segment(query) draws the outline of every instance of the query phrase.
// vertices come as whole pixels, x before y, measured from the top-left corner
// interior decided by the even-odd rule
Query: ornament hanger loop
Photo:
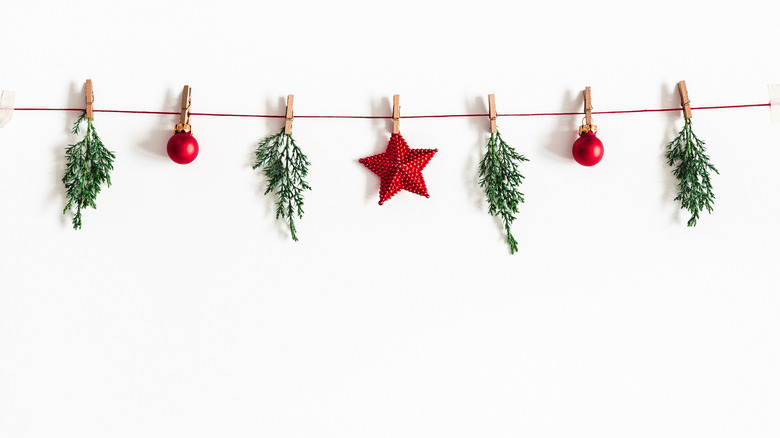
[[[585,117],[583,117],[581,127],[580,125],[579,131],[579,135],[582,137],[583,133],[588,132],[597,133],[597,127],[595,124],[589,123],[591,124],[586,123],[587,121]]]

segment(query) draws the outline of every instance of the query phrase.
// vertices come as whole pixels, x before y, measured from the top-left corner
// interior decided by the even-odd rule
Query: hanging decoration
[[[358,161],[380,177],[380,193],[379,206],[403,189],[407,191],[429,198],[422,171],[439,149],[410,149],[408,145],[400,133],[400,114],[399,95],[394,95],[393,117],[393,131],[385,152],[358,160]]]
[[[688,226],[696,226],[702,211],[712,213],[715,198],[711,181],[711,172],[719,173],[706,154],[705,143],[692,132],[691,109],[711,110],[767,107],[771,108],[773,121],[780,121],[780,84],[769,86],[770,102],[691,108],[684,80],[678,84],[686,122],[679,134],[668,144],[665,156],[678,182],[678,190],[674,200],[691,213]],[[82,225],[82,209],[90,206],[96,208],[95,200],[103,184],[109,187],[115,154],[105,148],[94,127],[93,112],[106,112],[124,114],[179,114],[170,112],[111,109],[93,110],[92,82],[87,80],[87,107],[75,123],[72,132],[78,135],[82,121],[87,121],[86,135],[82,140],[66,148],[67,167],[63,179],[67,196],[67,204],[63,212],[73,211],[73,229],[80,229]],[[285,128],[280,132],[263,140],[257,147],[254,169],[262,168],[268,179],[265,195],[275,191],[278,196],[276,217],[288,220],[293,240],[298,240],[294,220],[295,215],[303,219],[303,191],[312,189],[304,179],[307,175],[309,162],[291,136],[292,96],[288,96],[288,106]],[[519,171],[519,164],[529,159],[519,154],[504,141],[495,126],[496,109],[490,108],[491,134],[485,155],[479,162],[479,185],[485,190],[490,214],[502,219],[511,253],[519,250],[511,229],[519,204],[524,202],[524,194],[518,190],[524,178]],[[381,205],[402,190],[429,197],[422,171],[439,149],[410,149],[399,130],[400,113],[399,96],[395,95],[392,115],[393,130],[385,152],[358,160],[380,177],[379,201]],[[190,113],[191,88],[184,86],[180,119],[167,146],[167,153],[173,161],[184,165],[191,162],[198,156],[199,146],[191,131],[190,116],[276,118],[281,116],[265,114]],[[604,146],[596,136],[597,129],[592,120],[592,114],[618,114],[677,111],[671,108],[637,109],[592,112],[590,86],[583,91],[585,116],[572,150],[573,157],[580,165],[593,166],[600,162],[604,154]],[[15,111],[83,111],[79,108],[13,107],[14,92],[0,89],[0,128],[9,121]],[[299,118],[357,119],[384,119],[388,117],[359,115],[298,115]],[[572,116],[571,112],[531,112],[501,115],[505,117]],[[416,118],[484,117],[484,114],[430,114],[410,116]]]
[[[497,129],[496,120],[497,115],[494,95],[488,95],[489,104],[489,115],[491,135],[487,145],[487,150],[479,165],[479,184],[485,191],[489,207],[488,213],[493,216],[500,216],[507,236],[507,242],[510,248],[510,253],[513,254],[518,251],[518,244],[511,232],[511,226],[518,211],[519,204],[524,202],[524,194],[519,191],[519,187],[525,177],[519,172],[519,163],[529,161],[526,157],[517,153],[513,148],[503,141]]]
[[[185,84],[182,95],[182,101],[180,121],[175,127],[174,134],[169,140],[167,144],[167,152],[170,158],[175,162],[179,164],[188,164],[195,160],[199,151],[199,146],[197,141],[192,134],[192,129],[190,123],[191,88]]]
[[[593,166],[599,163],[603,157],[604,153],[604,148],[602,143],[596,136],[597,126],[592,123],[592,113],[591,92],[590,87],[586,87],[584,91],[585,124],[579,127],[579,137],[575,142],[573,146],[572,153],[575,160],[580,164],[584,166]]]
[[[288,221],[292,239],[298,241],[297,232],[294,220],[295,215],[302,220],[304,200],[303,191],[312,189],[304,179],[308,174],[308,167],[310,163],[292,137],[293,105],[293,95],[288,95],[285,125],[278,134],[265,138],[258,146],[255,152],[256,160],[253,169],[261,168],[268,181],[264,196],[275,191],[277,198],[276,220],[282,218]]]
[[[81,141],[69,146],[66,150],[66,171],[62,180],[65,186],[67,202],[63,214],[75,208],[72,223],[74,231],[82,228],[82,209],[89,207],[96,208],[95,199],[100,192],[102,184],[111,187],[110,172],[113,168],[115,154],[107,149],[98,135],[93,124],[93,110],[94,94],[91,80],[86,80],[86,109],[76,121],[72,130],[72,134],[79,134],[80,125],[86,118],[87,124],[85,136]]]
[[[687,209],[692,215],[686,224],[690,227],[695,227],[701,211],[706,210],[712,214],[715,197],[712,186],[709,171],[719,174],[718,170],[711,164],[706,152],[705,143],[693,133],[691,124],[692,114],[685,81],[680,81],[678,84],[685,121],[684,127],[675,139],[670,142],[667,147],[666,158],[669,166],[673,167],[672,173],[678,181],[678,192],[674,200],[681,202],[681,209]]]

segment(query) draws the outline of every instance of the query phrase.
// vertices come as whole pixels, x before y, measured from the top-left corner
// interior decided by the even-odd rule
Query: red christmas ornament
[[[179,164],[187,164],[193,161],[197,157],[199,150],[198,142],[190,132],[182,131],[180,132],[176,132],[169,140],[167,144],[167,152],[170,158],[175,162]]]
[[[604,147],[601,141],[596,136],[594,131],[587,131],[582,133],[573,145],[572,152],[574,159],[580,164],[584,166],[592,166],[600,162],[604,154]]]
[[[191,88],[188,86],[184,86],[182,97],[182,102],[180,122],[175,127],[174,134],[169,140],[167,144],[167,152],[170,158],[175,162],[179,164],[187,164],[193,161],[197,157],[199,150],[199,146],[197,141],[191,133],[190,117],[191,95]]]
[[[596,125],[592,124],[592,116],[591,87],[586,87],[583,93],[585,118],[584,124],[579,128],[579,137],[575,142],[572,149],[572,153],[575,160],[580,164],[584,166],[592,166],[600,162],[604,154],[604,148],[602,143],[596,136],[597,129]]]
[[[411,149],[400,134],[392,134],[391,138],[384,153],[360,159],[359,161],[381,178],[379,206],[402,189],[422,196],[429,197],[422,174],[422,170],[438,150],[434,149]]]

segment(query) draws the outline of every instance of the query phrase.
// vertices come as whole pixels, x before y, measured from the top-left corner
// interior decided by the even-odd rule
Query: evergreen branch
[[[115,158],[115,154],[107,149],[98,135],[91,119],[87,119],[87,126],[85,137],[77,143],[70,145],[66,149],[66,155],[67,161],[65,174],[62,180],[65,186],[67,202],[63,214],[75,208],[72,224],[75,230],[80,229],[82,225],[82,209],[89,207],[96,208],[95,200],[101,189],[101,185],[105,183],[108,188],[111,184],[110,173],[113,168],[113,162]],[[78,135],[81,122],[86,118],[86,111],[77,120],[71,132]]]
[[[709,158],[705,153],[704,141],[697,138],[692,130],[691,119],[686,119],[684,127],[675,139],[668,144],[665,156],[669,165],[673,167],[672,173],[678,181],[678,192],[674,200],[681,202],[681,209],[687,209],[692,215],[686,224],[690,227],[696,226],[701,211],[705,209],[712,214],[715,196],[712,189],[709,170],[719,174],[718,170],[710,163]]]
[[[514,214],[518,213],[518,207],[520,203],[524,203],[524,194],[519,191],[519,187],[524,177],[519,171],[519,162],[530,161],[524,156],[519,154],[510,146],[502,140],[500,133],[491,134],[487,147],[487,151],[479,164],[479,184],[485,191],[489,207],[488,213],[493,216],[501,216],[507,236],[507,240],[512,254],[518,251],[517,242],[511,232],[511,225],[515,218]]]
[[[296,214],[300,220],[303,216],[304,190],[311,190],[310,186],[304,179],[308,174],[309,162],[290,134],[285,134],[283,128],[278,134],[265,138],[258,146],[255,152],[256,159],[253,169],[261,168],[268,181],[264,195],[275,192],[277,197],[276,219],[283,218],[287,220],[290,228],[292,239],[298,241],[294,219]]]

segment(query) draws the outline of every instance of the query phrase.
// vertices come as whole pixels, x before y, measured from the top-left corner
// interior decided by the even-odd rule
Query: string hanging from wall
[[[198,112],[190,112],[191,116],[222,117],[251,118],[273,118],[284,119],[285,115],[271,114],[214,113]],[[297,119],[382,119],[391,120],[393,116],[347,115],[296,115]],[[400,116],[401,119],[467,118],[489,117],[488,113],[465,113],[463,114],[437,114]],[[541,112],[537,113],[498,113],[498,117],[533,117],[556,116],[571,116],[584,115],[584,112]],[[612,114],[625,114],[681,111],[681,108],[656,108],[650,109],[614,110],[606,111],[592,111],[593,115]],[[165,111],[98,109],[93,109],[97,113],[134,114],[159,115],[179,115],[179,112]],[[692,110],[716,110],[763,107],[770,107],[772,103],[759,103],[755,104],[746,104],[691,107]],[[81,112],[84,108],[57,108],[35,107],[20,107],[12,110],[17,111],[64,111]]]
[[[486,152],[479,165],[480,186],[485,190],[490,214],[501,217],[511,254],[517,251],[517,242],[510,229],[525,195],[518,190],[523,178],[517,165],[529,160],[505,143],[496,129],[496,117],[586,116],[572,151],[573,159],[584,166],[593,166],[603,158],[604,149],[591,118],[595,114],[622,114],[681,111],[685,117],[685,124],[679,135],[668,144],[666,157],[678,182],[677,202],[692,214],[687,226],[695,226],[702,210],[712,213],[714,200],[710,172],[718,173],[705,153],[704,142],[694,135],[691,126],[692,111],[766,107],[773,108],[773,119],[780,105],[780,87],[770,87],[770,103],[691,107],[684,80],[678,84],[681,98],[681,108],[667,108],[593,111],[589,86],[583,92],[584,112],[496,113],[494,95],[489,96],[489,113],[400,115],[399,96],[394,96],[393,113],[388,116],[354,115],[296,115],[300,119],[393,119],[393,129],[386,152],[358,160],[381,178],[379,205],[402,190],[429,197],[421,172],[438,149],[410,149],[399,130],[400,119],[466,118],[486,117],[490,120],[491,135]],[[86,108],[67,108],[13,107],[14,93],[4,89],[0,104],[2,127],[10,120],[14,111],[82,111],[72,133],[78,134],[81,121],[87,120],[86,138],[66,149],[68,165],[63,181],[66,185],[67,201],[65,212],[75,207],[73,229],[81,229],[81,208],[96,207],[95,199],[103,184],[110,188],[110,173],[116,155],[106,149],[93,126],[93,113],[176,115],[181,117],[167,146],[169,156],[177,163],[186,164],[194,160],[200,147],[191,134],[190,116],[261,118],[285,118],[285,126],[279,133],[266,138],[257,147],[254,169],[261,168],[268,181],[265,194],[274,193],[277,199],[276,219],[284,219],[288,222],[293,240],[298,241],[294,219],[303,217],[303,191],[312,189],[305,180],[310,163],[292,138],[292,95],[288,96],[288,103],[285,115],[191,112],[191,88],[184,86],[181,112],[107,109],[95,109],[91,80],[87,80]]]

